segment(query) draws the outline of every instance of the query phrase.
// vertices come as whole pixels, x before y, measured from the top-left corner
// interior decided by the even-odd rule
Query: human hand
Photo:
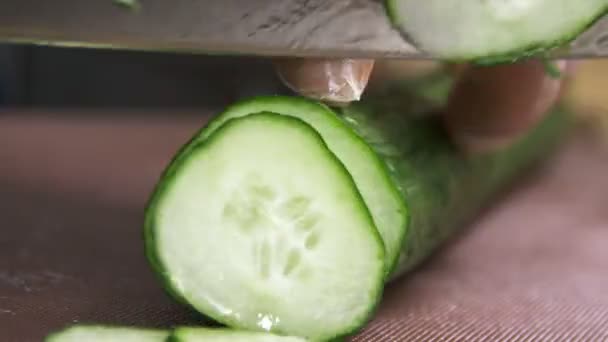
[[[474,153],[492,150],[503,147],[514,141],[538,123],[558,99],[563,91],[564,77],[556,78],[548,74],[545,65],[539,61],[532,60],[523,62],[489,67],[458,66],[457,79],[443,114],[446,129],[455,143],[465,151]],[[276,62],[278,73],[286,85],[302,95],[336,105],[343,105],[360,99],[367,85],[374,66],[374,60],[360,60],[295,59]],[[573,63],[558,60],[556,66],[564,76],[572,71]]]

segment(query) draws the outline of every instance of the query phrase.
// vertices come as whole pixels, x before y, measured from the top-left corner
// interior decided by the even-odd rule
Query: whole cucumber
[[[570,117],[564,107],[556,106],[543,122],[514,144],[498,151],[475,156],[467,155],[456,149],[442,126],[438,114],[446,100],[452,79],[444,75],[436,75],[418,82],[392,85],[368,97],[363,101],[338,110],[346,123],[370,145],[386,164],[391,178],[403,197],[409,219],[398,265],[392,274],[394,278],[413,269],[425,259],[440,245],[449,238],[481,209],[530,166],[550,153],[562,140],[569,127]]]
[[[371,318],[386,283],[412,270],[458,231],[499,193],[561,142],[569,126],[569,114],[558,107],[541,123],[518,142],[502,150],[475,156],[464,155],[456,148],[444,131],[437,113],[445,103],[452,81],[449,76],[441,73],[412,82],[400,82],[368,95],[363,101],[337,110],[301,97],[272,96],[258,97],[238,102],[213,119],[182,148],[164,173],[147,208],[145,225],[146,249],[151,264],[170,292],[180,301],[216,320],[234,328],[267,331],[319,340],[325,340],[355,333]]]

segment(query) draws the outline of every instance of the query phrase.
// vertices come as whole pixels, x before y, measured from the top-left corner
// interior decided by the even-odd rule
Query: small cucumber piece
[[[303,338],[287,336],[282,336],[274,334],[262,332],[256,332],[242,331],[219,328],[199,328],[181,327],[175,329],[172,333],[169,341],[174,342],[305,342],[309,341]]]
[[[138,0],[113,0],[113,3],[118,6],[134,11],[138,11],[141,7],[141,5]]]
[[[146,249],[153,266],[173,293],[199,311],[218,321],[234,328],[306,337],[317,340],[325,340],[355,332],[367,322],[381,296],[384,283],[384,247],[369,212],[351,176],[314,129],[300,119],[272,113],[260,113],[228,120],[204,141],[191,143],[168,168],[152,196],[146,214],[145,227]]]
[[[514,61],[569,43],[608,11],[608,0],[484,0],[386,0],[387,11],[393,23],[421,49],[437,57],[454,61],[474,61],[483,64]]]
[[[49,335],[45,340],[47,342],[164,342],[169,336],[169,331],[150,329],[146,328],[124,327],[99,326],[95,325],[75,325]]]

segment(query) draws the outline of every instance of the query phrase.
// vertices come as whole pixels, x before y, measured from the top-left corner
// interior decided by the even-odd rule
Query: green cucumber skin
[[[577,29],[565,35],[562,39],[531,44],[498,54],[483,56],[461,56],[441,59],[445,62],[454,63],[469,63],[481,66],[489,66],[503,64],[508,64],[531,58],[540,57],[544,57],[552,50],[563,47],[573,41],[599,21],[603,17],[608,14],[608,5],[600,10],[596,16],[589,21],[583,24]],[[385,12],[393,26],[408,40],[413,40],[404,32],[399,27],[399,20],[397,12],[395,8],[395,2],[400,0],[384,0],[384,4]],[[418,45],[416,41],[412,41],[413,45]]]
[[[398,267],[393,275],[392,280],[414,269],[479,211],[491,198],[512,181],[527,167],[552,150],[561,140],[568,127],[569,117],[564,110],[556,109],[539,126],[513,146],[496,152],[478,156],[466,157],[453,146],[437,118],[415,118],[435,111],[446,100],[449,87],[445,87],[432,97],[415,94],[416,88],[404,94],[402,85],[379,94],[373,94],[361,102],[339,110],[343,118],[372,146],[385,162],[407,205],[410,220]],[[446,82],[438,79],[434,82]]]
[[[163,194],[171,185],[172,181],[179,171],[182,163],[186,162],[189,155],[197,149],[204,148],[225,130],[242,118],[235,118],[227,120],[218,128],[214,134],[205,139],[200,139],[206,128],[212,126],[216,120],[224,119],[219,115],[190,139],[186,144],[182,146],[168,166],[163,172],[146,206],[143,232],[144,236],[145,253],[149,263],[166,292],[173,297],[176,301],[201,314],[205,317],[218,323],[231,327],[239,327],[236,323],[229,319],[211,314],[209,311],[194,307],[189,301],[179,294],[173,282],[157,252],[157,240],[155,232],[156,225],[155,220],[156,207]],[[366,213],[367,219],[372,227],[373,220],[349,173],[338,159],[329,149],[322,138],[310,125],[299,119],[274,113],[255,113],[254,116],[267,116],[271,119],[289,120],[298,124],[304,129],[315,135],[320,145],[324,146],[328,153],[334,156],[335,160],[350,179],[356,194]],[[383,290],[383,281],[380,281],[372,297],[375,301],[361,320],[356,322],[352,326],[341,333],[334,336],[328,336],[326,341],[338,341],[358,333],[373,316],[377,310],[382,298]],[[383,247],[383,241],[378,231],[374,230],[372,235],[379,246]],[[386,279],[384,271],[378,275],[378,279]],[[272,333],[281,334],[286,334],[287,332],[276,330]],[[384,253],[380,253],[379,260],[384,260]]]

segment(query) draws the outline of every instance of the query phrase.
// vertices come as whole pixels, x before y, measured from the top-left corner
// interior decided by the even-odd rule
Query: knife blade
[[[2,0],[0,4],[0,42],[46,45],[205,54],[305,57],[387,58],[428,59],[433,57],[419,50],[405,37],[392,27],[385,13],[381,0],[153,0],[139,0],[141,5],[132,10],[125,6],[118,6],[115,0],[55,0],[51,1],[29,0]],[[608,17],[598,22],[569,46],[555,50],[551,57],[608,57]]]

